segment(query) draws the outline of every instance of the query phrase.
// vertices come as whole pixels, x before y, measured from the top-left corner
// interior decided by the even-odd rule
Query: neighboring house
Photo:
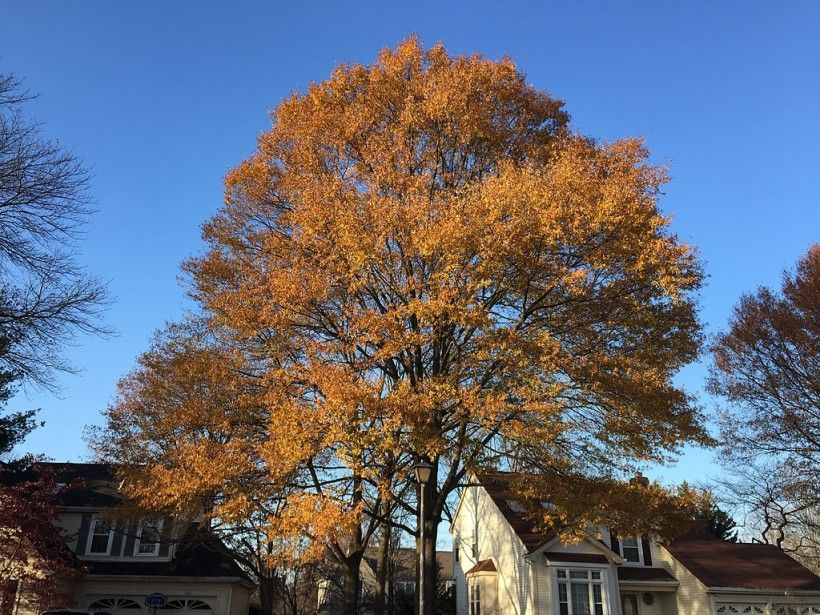
[[[78,487],[68,489],[61,499],[57,522],[64,532],[67,543],[75,554],[82,571],[76,580],[66,582],[62,591],[72,597],[78,610],[97,612],[103,615],[156,615],[144,605],[146,595],[158,592],[167,596],[167,606],[156,610],[167,615],[247,615],[252,583],[232,559],[224,553],[223,546],[214,535],[195,523],[180,523],[168,518],[121,519],[116,513],[122,502],[112,468],[104,464],[46,464],[54,470],[59,482],[69,484],[78,481]],[[8,615],[29,615],[45,609],[50,605],[29,605],[21,598]]]
[[[389,613],[412,613],[416,598],[415,594],[417,570],[416,549],[400,547],[392,550],[389,557],[386,593],[387,609]],[[375,550],[368,550],[360,565],[362,615],[372,614],[372,598],[375,592],[376,582],[376,567]],[[341,588],[338,583],[334,584],[332,580],[325,580],[319,586],[319,610],[321,614],[334,615],[341,613],[341,604],[338,592]],[[438,568],[438,576],[439,594],[445,594],[454,587],[455,582],[454,578],[453,555],[451,551],[437,551],[436,556]]]
[[[643,537],[625,537],[604,529],[576,543],[564,543],[556,532],[544,534],[537,531],[525,504],[510,493],[509,487],[516,474],[488,473],[475,476],[472,485],[463,490],[451,527],[454,547],[457,611],[459,615],[724,615],[820,615],[820,578],[775,547],[771,545],[726,543],[708,535],[684,537],[667,546]]]

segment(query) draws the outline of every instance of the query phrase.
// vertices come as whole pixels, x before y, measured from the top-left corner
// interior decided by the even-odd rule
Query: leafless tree
[[[41,124],[27,119],[22,112],[24,104],[34,98],[14,75],[0,74],[0,332],[8,342],[6,350],[0,357],[0,367],[38,385],[52,387],[54,371],[71,371],[72,367],[64,358],[60,349],[78,333],[107,334],[99,316],[109,300],[102,282],[88,274],[78,261],[77,246],[92,208],[88,191],[89,175],[75,155],[43,136]]]
[[[743,513],[742,522],[747,537],[754,542],[775,545],[817,572],[820,572],[820,493],[807,489],[802,477],[795,475],[793,469],[786,464],[762,463],[738,466],[725,478],[718,480],[716,486],[723,499]]]

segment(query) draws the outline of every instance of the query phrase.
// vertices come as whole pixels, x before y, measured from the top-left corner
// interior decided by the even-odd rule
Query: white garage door
[[[87,609],[98,615],[143,615],[147,612],[152,614],[152,609],[147,609],[134,598],[117,597],[95,599]],[[169,598],[165,607],[158,609],[157,615],[212,615],[214,599],[210,598],[197,599],[187,598]]]
[[[767,604],[731,603],[718,603],[717,614],[720,615],[820,615],[820,605],[805,605],[801,606],[791,605],[778,605],[768,606]]]

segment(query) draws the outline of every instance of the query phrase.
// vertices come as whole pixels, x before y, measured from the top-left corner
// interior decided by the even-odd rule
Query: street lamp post
[[[419,486],[419,510],[418,519],[419,541],[420,546],[419,551],[419,563],[418,588],[419,604],[418,615],[430,615],[430,607],[425,600],[425,566],[426,562],[425,553],[425,509],[427,486],[434,466],[424,459],[415,465],[415,469],[416,479]]]

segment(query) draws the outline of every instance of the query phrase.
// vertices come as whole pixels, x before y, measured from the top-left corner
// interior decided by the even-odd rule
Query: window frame
[[[552,565],[553,571],[552,576],[554,596],[554,613],[561,614],[561,604],[567,604],[567,615],[578,615],[573,612],[572,595],[571,586],[573,582],[587,584],[588,590],[589,604],[591,608],[591,612],[595,615],[595,606],[600,603],[595,601],[595,593],[593,587],[597,585],[600,589],[602,615],[610,615],[611,611],[610,604],[610,596],[608,590],[608,568],[604,565],[597,566],[593,565],[582,566],[572,565]],[[572,579],[571,572],[584,572],[587,576],[586,580]],[[566,588],[567,602],[561,602],[560,587],[563,583]],[[598,573],[599,579],[593,579],[593,573]],[[565,577],[559,577],[559,572],[565,572]]]
[[[640,534],[635,536],[619,537],[619,555],[625,560],[623,565],[642,566],[644,565],[642,537]],[[635,539],[635,548],[637,549],[638,559],[637,561],[629,560],[624,554],[624,542],[627,540],[632,540]],[[632,548],[631,544],[629,548]]]
[[[155,548],[150,552],[141,552],[141,546],[143,545],[142,536],[146,524],[149,520],[144,518],[140,523],[134,546],[134,550],[133,555],[136,557],[155,557],[159,555],[161,542],[162,542],[162,532],[164,528],[164,519],[157,519],[155,522],[155,526],[157,533],[157,542],[147,543],[144,544],[152,544]]]
[[[480,579],[476,578],[471,580],[468,584],[468,615],[481,615],[481,586]]]
[[[110,556],[113,544],[114,528],[114,524],[110,521],[105,519],[100,515],[94,514],[89,525],[86,541],[85,555],[92,556]],[[100,521],[108,522],[108,537],[105,551],[92,551],[92,548],[96,534],[97,526]]]

